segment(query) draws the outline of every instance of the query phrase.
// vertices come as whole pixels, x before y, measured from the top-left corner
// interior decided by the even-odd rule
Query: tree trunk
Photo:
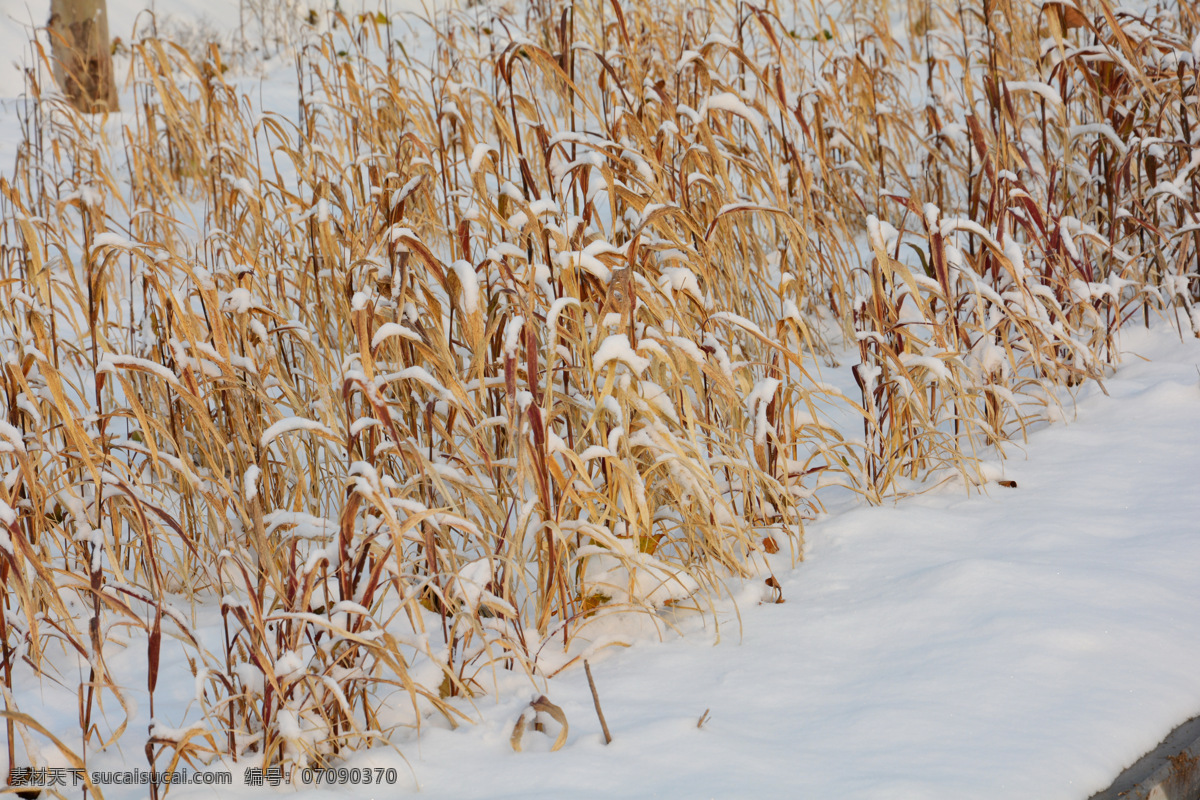
[[[106,0],[51,0],[51,15],[48,27],[52,45],[55,79],[73,106],[82,113],[117,111],[119,107],[111,60],[111,40],[109,35]]]

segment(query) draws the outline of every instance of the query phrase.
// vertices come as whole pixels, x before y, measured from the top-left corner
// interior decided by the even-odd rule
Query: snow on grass
[[[626,647],[605,647],[589,656],[614,743],[605,747],[582,670],[568,670],[548,683],[547,695],[566,712],[571,732],[564,749],[550,754],[552,735],[527,734],[520,755],[507,744],[512,725],[531,696],[514,681],[494,701],[478,700],[482,723],[455,731],[427,729],[420,747],[401,743],[402,757],[381,748],[354,755],[347,764],[395,766],[401,792],[419,787],[426,798],[797,797],[1081,800],[1107,785],[1119,771],[1200,707],[1200,685],[1193,666],[1200,660],[1200,587],[1194,568],[1200,561],[1200,496],[1193,483],[1200,466],[1200,346],[1164,330],[1126,334],[1125,350],[1154,360],[1129,359],[1123,371],[1081,399],[1074,422],[1036,431],[1024,457],[1015,452],[1003,470],[1015,489],[989,483],[987,495],[964,498],[957,489],[922,495],[882,507],[839,508],[809,528],[806,562],[797,569],[776,569],[784,603],[765,602],[761,577],[737,590],[740,615],[727,600],[717,611],[718,628],[681,608],[666,612],[658,628],[624,622]],[[379,788],[340,785],[340,797],[379,797]],[[217,797],[259,798],[263,790],[234,787]],[[486,578],[471,565],[463,570],[463,589]],[[313,788],[296,795],[307,800],[333,796],[331,790]],[[200,797],[200,788],[181,787],[172,796]]]
[[[309,431],[316,432],[332,439],[336,438],[335,434],[325,425],[313,420],[296,417],[281,419],[272,425],[263,432],[260,441],[260,447],[265,450],[274,440],[287,433],[299,431]]]
[[[438,718],[426,721],[420,744],[404,726],[389,732],[392,746],[340,753],[346,767],[395,769],[397,786],[303,787],[298,797],[370,797],[419,788],[432,797],[784,796],[789,797],[1086,797],[1200,705],[1193,667],[1200,652],[1197,521],[1200,498],[1192,485],[1200,457],[1200,388],[1196,384],[1197,345],[1132,329],[1123,339],[1125,347],[1154,361],[1133,359],[1101,389],[1085,384],[1074,425],[1034,431],[1025,462],[1013,444],[1002,475],[1016,487],[988,484],[989,495],[965,498],[955,486],[873,509],[850,504],[849,492],[826,502],[830,513],[806,528],[805,565],[793,569],[782,554],[768,559],[777,590],[768,592],[763,575],[730,587],[733,597],[700,614],[700,582],[653,551],[650,537],[607,537],[574,550],[596,590],[648,609],[637,615],[602,607],[575,635],[592,661],[615,742],[604,747],[577,658],[530,631],[538,687],[565,710],[572,727],[565,749],[550,755],[550,738],[527,734],[522,754],[513,754],[508,738],[532,691],[528,679],[490,667],[478,683],[495,694],[452,703],[480,724],[452,731]],[[737,338],[767,340],[769,331],[742,314],[713,307],[707,322],[725,322],[698,342],[663,324],[663,342],[698,366],[715,365],[731,383],[745,379]],[[204,682],[177,642],[167,642],[153,722],[163,732],[194,730]],[[489,555],[448,568],[447,596],[478,612],[480,630],[518,616],[518,609],[489,590],[502,561]],[[334,549],[311,548],[339,532],[338,514],[320,515],[290,507],[262,513],[263,535],[306,545],[309,572]],[[17,686],[24,711],[57,732],[78,737],[74,687],[28,683]],[[89,752],[90,768],[140,767],[149,707],[133,678],[125,689],[133,716],[120,746]],[[621,363],[638,375],[671,359],[655,338],[605,337],[591,355],[594,370]],[[973,235],[1005,254],[1016,275],[1034,271],[1016,237],[1000,237],[973,220],[940,217],[935,208],[927,225],[964,243]],[[766,412],[773,399],[786,397],[776,377],[740,384],[757,445],[779,435]],[[556,264],[607,283],[613,273],[601,257],[628,254],[598,238],[558,252]],[[509,359],[530,362],[538,310],[508,317],[497,350]],[[509,224],[555,224],[562,207],[505,183],[501,192],[519,207]],[[144,647],[117,626],[108,634],[114,675],[145,675]],[[743,117],[760,134],[770,120],[727,91],[704,100],[695,118]],[[577,458],[597,470],[624,451],[654,443],[644,429],[619,448],[623,427],[613,427],[605,445],[583,447]],[[140,371],[178,390],[182,378],[149,358],[105,354],[98,372]],[[238,785],[225,791],[178,786],[171,796],[260,797],[266,789],[241,785],[253,753],[237,763],[215,760],[208,768],[230,768]],[[281,708],[280,732],[296,756],[318,736],[310,711]],[[682,292],[706,309],[710,302],[691,267],[662,268],[661,293]],[[312,432],[340,440],[326,424],[295,415],[270,425],[257,442],[263,451],[284,434]],[[474,264],[452,263],[466,314],[488,309]],[[423,366],[406,366],[377,380],[420,384],[450,405],[456,397]],[[931,349],[899,354],[898,363],[949,382],[951,364]],[[371,350],[394,338],[423,343],[406,311],[370,335]],[[194,607],[196,633],[211,653],[221,649],[220,624],[212,606]],[[1007,375],[1005,352],[984,335],[971,356],[987,374]],[[201,341],[179,349],[175,362],[220,372],[217,350]],[[268,483],[257,465],[240,473],[245,500],[281,492],[279,474]],[[677,425],[669,400],[676,386],[639,381],[644,401]],[[1064,248],[1077,259],[1085,239],[1105,236],[1063,215]],[[271,659],[276,678],[303,678],[309,665],[296,650]],[[15,554],[17,510],[0,501],[0,551]],[[257,309],[250,290],[221,293],[221,310],[247,316]],[[429,513],[428,524],[482,539],[478,527],[451,514]],[[0,452],[25,454],[22,431],[0,420]],[[1078,281],[1077,297],[1119,300],[1120,286]],[[252,694],[266,690],[263,669],[240,662],[236,676]],[[715,495],[684,501],[724,523],[730,509]],[[1083,141],[1114,140],[1112,126],[1096,123],[1067,129]],[[477,144],[466,166],[490,178],[492,145]],[[1200,155],[1166,184],[1161,200],[1179,197]],[[553,332],[564,309],[583,305],[566,297],[553,300],[544,319]],[[434,460],[430,442],[428,471],[455,480],[468,473]],[[621,154],[645,182],[654,177],[644,158],[631,150]],[[93,245],[129,249],[135,244],[117,233],[100,233]],[[525,249],[497,243],[487,258],[523,260]],[[31,741],[37,763],[62,765],[62,754]],[[847,366],[824,376],[855,396]],[[330,202],[320,199],[308,213],[319,224],[331,220]],[[369,616],[367,607],[343,599],[330,612]],[[109,787],[108,798],[143,797],[144,787]],[[1010,81],[1009,88],[1045,96],[1045,83]],[[562,437],[547,429],[548,454],[570,452]],[[623,425],[627,411],[609,395],[601,404]],[[375,294],[356,291],[351,308],[366,312]],[[888,250],[900,239],[894,226],[878,223]],[[876,387],[880,368],[863,364],[858,377]],[[382,423],[362,417],[349,428],[353,437]],[[764,207],[740,201],[717,206],[717,213]],[[669,205],[650,203],[633,216],[643,221]],[[253,360],[231,355],[231,364],[257,375]],[[410,633],[416,646],[435,659],[430,639]],[[516,394],[522,412],[534,408],[531,391]],[[382,715],[409,701],[400,687]],[[914,274],[912,283],[937,292],[937,281]],[[416,193],[423,178],[412,178],[396,198]],[[530,530],[532,500],[514,529]],[[409,229],[391,226],[391,239],[416,238]],[[780,419],[812,420],[798,405]],[[606,187],[597,168],[588,199]],[[342,692],[329,676],[321,676],[325,691]],[[983,466],[979,474],[995,480],[999,467]],[[137,3],[112,0],[123,15]],[[561,530],[582,530],[579,520],[566,520]]]
[[[631,346],[627,334],[613,334],[605,338],[593,357],[593,368],[598,372],[606,365],[613,363],[622,363],[636,374],[642,374],[650,365],[650,359],[638,355]]]

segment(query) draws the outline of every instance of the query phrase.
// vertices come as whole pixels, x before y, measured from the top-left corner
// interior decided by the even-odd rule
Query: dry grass
[[[137,689],[155,695],[164,635],[179,641],[204,687],[205,724],[186,733],[150,733],[145,750],[152,766],[226,754],[263,763],[322,763],[390,736],[389,697],[407,695],[415,713],[465,719],[451,698],[487,689],[491,670],[550,671],[540,660],[610,611],[705,603],[729,576],[750,574],[763,547],[801,553],[803,530],[826,487],[845,486],[874,502],[954,474],[982,483],[977,460],[1039,420],[1057,418],[1062,389],[1105,376],[1119,327],[1169,311],[1195,334],[1200,249],[1196,14],[1180,4],[1136,18],[1109,5],[910,2],[901,25],[873,5],[796,10],[728,3],[623,5],[606,1],[470,8],[425,24],[429,64],[396,46],[398,19],[349,18],[296,53],[297,115],[259,114],[228,79],[217,46],[201,61],[159,39],[132,43],[133,112],[112,121],[78,117],[43,87],[31,87],[18,163],[0,183],[0,332],[6,417],[0,427],[3,674],[10,744],[33,730],[10,691],[23,670],[70,681],[63,656],[77,653],[89,675],[79,686],[81,754],[122,733],[95,724],[100,707]],[[105,644],[118,628],[145,632],[146,686],[127,686],[106,667]],[[858,398],[821,382],[820,368],[858,349]],[[862,438],[845,438],[828,420],[847,413],[862,420]]]

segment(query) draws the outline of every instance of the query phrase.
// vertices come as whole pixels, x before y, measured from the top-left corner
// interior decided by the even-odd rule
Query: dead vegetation
[[[871,3],[839,8],[589,1],[508,8],[480,5],[418,25],[431,46],[409,56],[394,17],[344,18],[295,54],[298,112],[259,112],[231,79],[215,46],[203,61],[159,39],[130,44],[131,112],[107,120],[77,116],[47,87],[30,86],[18,163],[0,182],[0,392],[2,650],[10,765],[18,738],[39,734],[11,690],[26,672],[78,683],[80,758],[124,733],[96,723],[100,707],[146,690],[152,716],[165,638],[184,651],[202,689],[203,724],[180,731],[150,730],[144,747],[151,767],[228,755],[262,764],[326,764],[432,712],[454,725],[467,718],[452,698],[486,689],[493,669],[545,674],[543,653],[566,649],[600,614],[705,602],[729,576],[749,575],[765,545],[800,556],[804,525],[833,486],[874,501],[958,475],[970,486],[984,481],[977,459],[1060,412],[1064,390],[1104,376],[1117,360],[1112,338],[1122,326],[1166,314],[1190,334],[1200,330],[1198,18],[1184,3],[1132,13],[1103,3],[910,2],[902,26]],[[144,687],[112,673],[105,654],[132,639],[146,646]],[[821,376],[848,356],[859,391],[848,397]],[[398,719],[394,697],[407,696],[413,713]]]

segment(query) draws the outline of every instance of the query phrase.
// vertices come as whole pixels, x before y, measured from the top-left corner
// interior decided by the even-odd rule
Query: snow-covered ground
[[[395,768],[403,792],[419,787],[425,797],[597,797],[1086,798],[1200,707],[1200,344],[1161,323],[1152,333],[1130,326],[1123,335],[1124,365],[1104,386],[1085,385],[1070,423],[1033,431],[1024,453],[1014,444],[996,473],[1017,486],[988,485],[985,495],[953,485],[874,509],[848,500],[807,528],[805,562],[793,569],[781,553],[774,568],[784,602],[760,578],[738,585],[711,616],[676,610],[672,619],[639,615],[592,623],[597,641],[626,643],[598,648],[589,659],[614,742],[605,746],[582,665],[575,664],[541,687],[519,677],[501,676],[497,695],[462,705],[479,723],[451,731],[432,722],[391,749],[359,753],[346,766]],[[571,727],[564,748],[550,752],[558,724],[546,721],[548,735],[526,733],[520,753],[509,744],[515,721],[539,692],[562,708]],[[8,60],[23,50],[26,31],[17,21],[43,21],[45,7],[6,0],[0,21],[0,50]],[[76,726],[76,708],[55,706],[63,695],[46,693],[40,710],[32,686],[21,707],[52,730]],[[192,677],[179,661],[161,679],[177,706],[158,710],[163,720],[179,720],[192,691]],[[304,799],[393,797],[397,787],[342,784],[299,792]],[[231,788],[179,787],[170,796],[249,798],[298,790],[237,786]],[[0,171],[8,169],[15,151],[16,106],[0,99]],[[146,767],[140,745],[96,755],[93,768]],[[131,27],[140,5],[136,0],[109,1],[114,36]],[[238,3],[179,5],[183,12],[232,18]],[[0,98],[19,95],[20,77],[6,62],[0,70]],[[143,798],[146,787],[105,786],[106,798]],[[131,742],[147,729],[144,709],[130,722]],[[210,765],[231,770],[240,785],[247,763]]]
[[[1106,383],[1108,398],[1093,384],[1081,393],[1072,422],[1034,431],[1024,453],[1014,450],[1002,469],[1012,488],[994,482],[970,497],[954,485],[875,509],[847,502],[807,528],[806,562],[793,569],[777,555],[782,604],[761,578],[740,584],[712,616],[677,610],[673,619],[637,615],[593,623],[589,635],[609,644],[590,653],[591,666],[614,742],[605,746],[583,668],[577,663],[541,686],[515,676],[500,676],[498,694],[460,705],[479,723],[450,730],[435,720],[386,749],[356,754],[347,767],[396,769],[396,786],[256,787],[243,785],[247,763],[209,765],[233,772],[234,787],[178,786],[171,797],[251,798],[284,793],[305,798],[377,798],[417,789],[429,798],[640,797],[1030,798],[1084,800],[1200,708],[1200,490],[1200,344],[1162,325],[1152,332],[1130,328],[1122,339],[1126,365]],[[547,716],[544,733],[526,732],[521,753],[509,744],[514,725],[532,699],[542,692],[564,711],[570,727],[564,747],[550,752],[559,726]],[[163,669],[158,714],[167,721],[180,716],[192,693],[192,679],[182,662]],[[22,708],[53,728],[72,729],[76,708],[44,695],[45,708],[36,709],[36,689],[23,694]],[[146,768],[140,748],[95,754],[91,769]],[[142,798],[146,787],[105,786],[106,798]],[[137,711],[129,729],[140,732],[149,719]],[[48,747],[42,753],[52,764],[61,758]]]
[[[450,798],[617,797],[1056,798],[1082,800],[1108,785],[1118,772],[1200,708],[1200,489],[1200,343],[1184,341],[1164,327],[1152,333],[1132,329],[1124,338],[1125,366],[1105,387],[1085,390],[1072,423],[1035,431],[1025,454],[1015,453],[1003,466],[1015,489],[989,484],[987,495],[967,497],[954,487],[877,508],[841,509],[808,528],[806,563],[777,573],[785,603],[757,603],[774,593],[756,581],[739,592],[740,624],[731,604],[719,614],[720,636],[700,619],[677,621],[687,635],[643,636],[631,648],[610,647],[592,656],[593,673],[614,742],[605,747],[582,668],[552,679],[545,693],[566,712],[571,732],[563,750],[548,752],[556,723],[547,721],[548,736],[526,734],[524,752],[513,753],[508,737],[532,690],[514,688],[498,702],[478,700],[482,724],[456,731],[432,730],[401,749],[413,769],[400,769],[401,780],[418,781],[425,796]]]

